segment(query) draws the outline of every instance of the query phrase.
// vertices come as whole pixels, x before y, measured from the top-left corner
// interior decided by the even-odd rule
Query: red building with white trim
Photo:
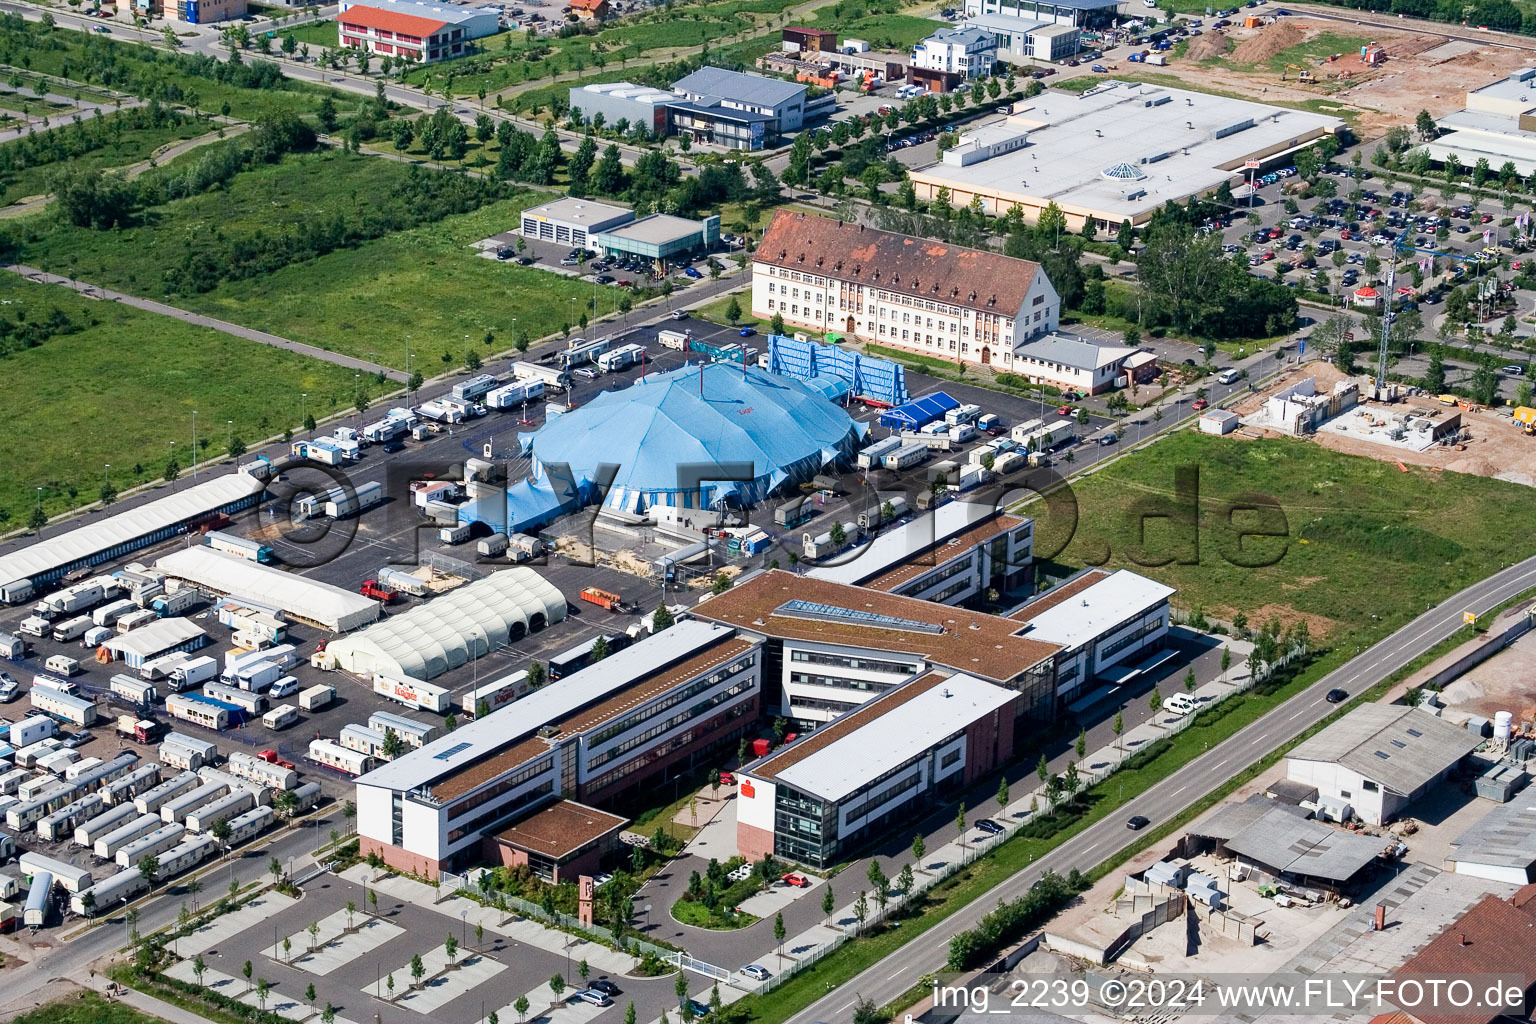
[[[404,0],[380,0],[376,3],[349,5],[337,16],[340,46],[363,49],[374,55],[401,58],[416,63],[429,63],[465,56],[471,40],[494,33],[499,26],[498,13],[492,8],[463,8]]]

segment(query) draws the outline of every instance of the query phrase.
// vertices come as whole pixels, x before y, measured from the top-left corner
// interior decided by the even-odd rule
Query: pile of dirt
[[[1186,60],[1197,61],[1225,56],[1227,50],[1228,37],[1218,30],[1212,30],[1206,34],[1191,38],[1185,53]]]
[[[1268,60],[1280,52],[1305,41],[1308,34],[1290,21],[1286,20],[1264,28],[1237,46],[1230,56],[1231,61],[1244,64],[1260,63]]]
[[[1486,458],[1478,456],[1470,456],[1456,459],[1446,464],[1445,468],[1449,471],[1481,476],[1490,477],[1497,475],[1500,471],[1499,467]]]

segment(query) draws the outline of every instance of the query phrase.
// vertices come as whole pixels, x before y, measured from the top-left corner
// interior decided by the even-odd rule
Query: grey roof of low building
[[[1297,814],[1294,809],[1284,805],[1271,805],[1270,810],[1225,842],[1229,851],[1281,872],[1344,883],[1373,862],[1384,848],[1385,840],[1335,829]]]
[[[1290,813],[1299,818],[1306,818],[1310,813],[1288,804],[1281,804],[1259,794],[1253,794],[1241,803],[1229,803],[1220,805],[1202,820],[1191,826],[1188,831],[1194,835],[1226,841],[1240,834],[1268,813],[1277,809]]]
[[[1447,859],[1459,863],[1467,863],[1529,870],[1536,862],[1536,793],[1527,792],[1521,794],[1509,803],[1498,806],[1452,841]]]
[[[990,42],[995,40],[994,32],[975,26],[966,26],[958,28],[948,28],[942,29],[925,38],[921,43],[945,43],[964,46],[976,41]]]
[[[718,97],[722,99],[773,108],[789,102],[808,91],[806,85],[712,67],[704,67],[674,83],[673,90],[699,96]]]
[[[683,101],[670,101],[666,105],[673,110],[680,110],[693,112],[724,120],[747,123],[758,122],[769,123],[774,119],[769,115],[757,112],[728,107],[718,103]]]
[[[1129,354],[1135,350],[1122,346],[1112,346],[1100,345],[1083,338],[1053,333],[1026,344],[1019,351],[1020,355],[1041,361],[1055,363],[1079,370],[1095,370]]]
[[[1356,709],[1293,749],[1287,756],[1294,760],[1336,762],[1398,793],[1411,795],[1479,746],[1480,737],[1418,708],[1396,705],[1367,704]]]

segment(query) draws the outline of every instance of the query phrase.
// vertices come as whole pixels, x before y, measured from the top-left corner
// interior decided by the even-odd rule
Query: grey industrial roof
[[[1489,813],[1451,842],[1451,850],[1447,857],[1451,861],[1529,870],[1536,862],[1536,794],[1526,791],[1508,803],[1494,807]]]
[[[856,556],[837,563],[812,568],[806,575],[843,584],[858,584],[871,579],[900,564],[938,543],[942,542],[998,514],[995,506],[963,501],[951,501],[926,514],[892,528],[882,529]],[[935,553],[935,565],[945,556],[941,553]]]
[[[1095,370],[1124,358],[1136,350],[1123,346],[1100,345],[1083,338],[1053,333],[1020,347],[1019,355],[1044,362],[1057,363],[1074,369]]]
[[[35,576],[112,549],[156,531],[204,514],[259,492],[265,487],[262,482],[244,473],[237,472],[219,477],[122,512],[55,535],[0,558],[0,585]]]
[[[674,83],[674,90],[697,96],[708,96],[765,107],[774,108],[791,101],[807,91],[806,85],[712,67],[704,67]]]
[[[613,219],[628,215],[633,216],[633,212],[625,207],[570,197],[562,197],[550,202],[523,211],[523,216],[543,216],[550,219],[579,224],[605,224]]]
[[[559,720],[627,686],[632,682],[734,635],[735,629],[695,620],[684,620],[604,659],[601,663],[582,669],[435,740],[359,778],[359,785],[373,785],[405,792],[425,787],[440,777],[458,773],[471,764],[550,723]]]
[[[698,221],[666,214],[657,213],[603,232],[596,238],[613,237],[659,245],[682,238],[702,235],[703,225]]]
[[[1241,803],[1228,803],[1220,805],[1204,818],[1189,828],[1190,834],[1226,841],[1240,834],[1270,812],[1277,809],[1300,818],[1308,818],[1309,812],[1288,804],[1279,803],[1259,794],[1254,794]]]
[[[1384,850],[1385,840],[1344,831],[1304,818],[1287,806],[1273,807],[1226,841],[1227,850],[1282,872],[1339,882],[1347,881],[1370,864]]]
[[[158,559],[154,567],[174,578],[185,580],[213,593],[237,595],[286,612],[295,618],[319,624],[334,632],[345,632],[376,621],[381,615],[378,601],[330,584],[224,553],[205,546],[183,548]]]
[[[725,120],[739,121],[744,123],[771,122],[773,117],[763,113],[724,106],[718,103],[714,104],[688,101],[671,101],[666,104],[670,109],[688,111],[707,115]]]
[[[1412,794],[1480,745],[1479,737],[1423,710],[1399,705],[1368,704],[1358,708],[1293,749],[1287,756],[1294,760],[1336,762],[1400,794]]]
[[[963,46],[975,41],[994,41],[994,33],[980,27],[971,26],[958,28],[948,28],[940,29],[920,42],[925,43],[932,42],[959,45]]]

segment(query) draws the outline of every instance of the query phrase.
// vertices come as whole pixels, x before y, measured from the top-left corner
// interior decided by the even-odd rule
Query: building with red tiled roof
[[[1449,1004],[1433,1013],[1420,1013],[1415,1016],[1441,1024],[1488,1024],[1501,1018],[1529,1020],[1527,1009],[1536,993],[1536,897],[1536,885],[1527,885],[1508,899],[1488,895],[1432,940],[1391,976],[1396,984],[1417,980],[1425,983],[1424,992],[1431,991],[1427,982],[1463,976],[1500,976],[1518,987],[1524,998],[1522,1006],[1499,1008],[1483,1006],[1460,1008]],[[1481,999],[1488,987],[1487,981],[1474,986],[1475,996]]]
[[[571,11],[581,20],[592,21],[600,21],[606,18],[609,12],[609,5],[608,0],[570,0]]]
[[[463,56],[470,51],[472,40],[493,34],[499,29],[500,11],[495,8],[471,8],[413,0],[371,0],[367,3],[343,4],[337,18],[339,39],[343,47],[363,49],[370,53],[416,63],[429,63]]]
[[[937,241],[907,236],[794,211],[778,211],[753,256],[752,313],[767,320],[778,314],[786,323],[820,333],[835,333],[950,360],[1012,370],[1022,348],[1057,329],[1061,313],[1059,297],[1040,264]]]

